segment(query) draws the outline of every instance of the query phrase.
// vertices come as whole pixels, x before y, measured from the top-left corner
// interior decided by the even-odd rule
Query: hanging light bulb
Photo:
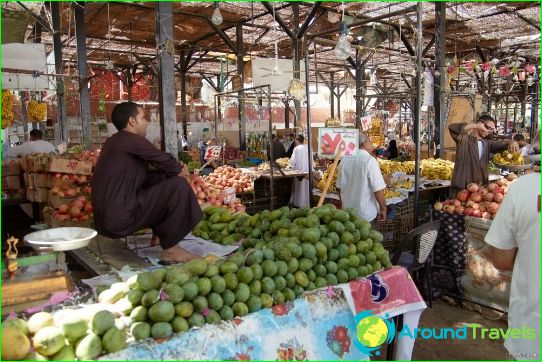
[[[345,60],[349,57],[352,50],[350,43],[347,36],[348,30],[346,23],[347,22],[341,21],[340,26],[340,35],[334,50],[337,58],[341,60]]]
[[[220,11],[220,7],[219,2],[215,2],[215,9],[214,11],[211,19],[213,24],[219,26],[217,25],[221,25],[223,21],[223,17]]]

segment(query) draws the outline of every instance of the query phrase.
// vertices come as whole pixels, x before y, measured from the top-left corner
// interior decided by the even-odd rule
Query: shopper
[[[186,169],[170,155],[157,149],[145,138],[147,121],[144,109],[132,102],[125,102],[115,106],[112,113],[112,121],[119,131],[107,140],[103,147],[92,178],[92,199],[95,227],[100,234],[115,238],[124,237],[149,226],[153,231],[155,240],[163,249],[161,257],[164,262],[185,262],[195,257],[177,245],[193,228],[201,220],[201,210],[194,194],[186,179],[180,175]],[[148,165],[153,165],[159,172],[149,172]]]
[[[386,151],[387,156],[388,160],[390,160],[398,158],[398,150],[396,142],[396,140],[392,139],[394,140],[390,140],[387,148]]]
[[[502,204],[484,239],[489,245],[493,263],[498,269],[507,270],[512,270],[512,277],[508,315],[508,327],[512,330],[517,329],[521,330],[530,329],[537,331],[529,338],[509,338],[505,339],[504,345],[514,359],[525,359],[540,360],[540,287],[540,184],[541,180],[540,173],[532,173],[521,177],[510,186]]]
[[[43,132],[37,129],[33,129],[30,133],[30,140],[25,142],[18,146],[12,148],[8,150],[7,157],[12,158],[28,155],[34,153],[57,153],[54,145],[47,141],[43,140]]]
[[[289,133],[288,136],[288,144],[287,148],[286,157],[291,158],[293,153],[294,148],[298,145],[296,144],[295,140],[295,136],[294,133]]]
[[[272,141],[273,152],[271,156],[271,154],[269,144],[267,148],[268,160],[274,161],[280,158],[282,158],[286,157],[286,151],[284,146],[282,143],[275,134],[272,134],[271,143]]]
[[[518,143],[519,149],[520,154],[523,156],[527,156],[533,154],[535,152],[532,146],[526,142],[525,138],[523,134],[515,134],[513,138],[514,141]]]
[[[476,123],[469,124],[465,123],[456,123],[448,126],[451,136],[456,143],[456,149],[455,164],[451,182],[451,195],[454,196],[459,191],[471,183],[488,183],[488,173],[489,153],[496,153],[508,148],[511,151],[518,151],[518,146],[516,142],[499,142],[488,139],[489,135],[495,131],[495,121],[490,115],[482,115]]]
[[[378,220],[383,221],[386,219],[386,214],[387,210],[384,195],[384,190],[386,186],[377,161],[371,154],[373,150],[372,142],[369,137],[360,133],[359,140],[359,145],[360,149],[350,156],[345,156],[341,162],[340,168],[336,182],[343,209],[354,208],[357,212],[359,218],[372,222],[375,221],[378,215]]]
[[[292,156],[290,160],[291,168],[296,171],[307,172],[309,171],[309,164],[308,145],[304,144],[304,135],[297,135],[295,142],[295,147],[293,150]],[[293,181],[293,189],[291,201],[295,207],[299,207],[310,206],[309,183],[308,177],[296,177]]]

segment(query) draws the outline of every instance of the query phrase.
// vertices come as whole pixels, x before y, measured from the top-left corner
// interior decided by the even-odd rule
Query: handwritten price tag
[[[351,155],[358,147],[358,133],[356,129],[333,128],[319,128],[319,143],[318,152],[321,157],[334,157],[337,151],[337,150],[344,151],[344,155]]]
[[[212,159],[216,159],[220,158],[221,154],[222,147],[220,146],[209,146],[206,150],[204,157],[204,160],[208,161]]]

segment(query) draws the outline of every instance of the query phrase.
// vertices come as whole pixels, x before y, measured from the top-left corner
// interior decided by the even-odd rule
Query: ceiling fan
[[[274,42],[275,48],[275,64],[273,68],[259,67],[259,69],[265,70],[269,71],[269,73],[264,75],[262,75],[262,77],[275,76],[280,76],[284,73],[300,73],[300,71],[286,71],[282,70],[279,68],[278,59],[278,42]]]

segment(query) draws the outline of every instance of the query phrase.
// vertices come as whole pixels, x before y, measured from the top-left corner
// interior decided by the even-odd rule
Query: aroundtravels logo
[[[373,351],[376,356],[380,355],[379,349],[384,343],[388,344],[392,342],[395,336],[396,328],[394,322],[373,314],[373,311],[369,310],[357,314],[355,317],[356,337],[353,342],[361,352],[368,356],[373,356]]]

